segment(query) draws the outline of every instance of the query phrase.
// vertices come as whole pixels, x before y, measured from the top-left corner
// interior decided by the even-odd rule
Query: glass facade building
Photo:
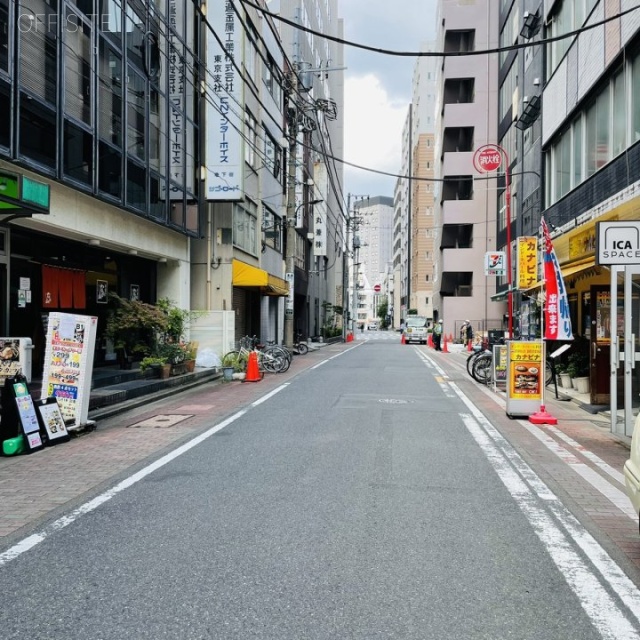
[[[199,228],[198,212],[200,151],[199,135],[200,18],[191,0],[121,0],[26,0],[19,2],[0,0],[0,131],[0,155],[79,190],[188,235],[197,235]]]

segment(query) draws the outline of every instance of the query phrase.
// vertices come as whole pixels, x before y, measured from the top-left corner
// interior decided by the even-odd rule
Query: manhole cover
[[[157,415],[135,424],[129,426],[128,428],[169,428],[180,422],[189,418],[193,417],[193,414],[189,415]]]
[[[399,399],[380,399],[377,401],[381,403],[392,404],[407,404],[415,402],[413,401]]]

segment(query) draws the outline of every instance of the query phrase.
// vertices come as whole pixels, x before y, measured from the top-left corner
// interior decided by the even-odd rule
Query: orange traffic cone
[[[402,332],[401,337],[401,344],[406,344],[406,341],[404,332]]]
[[[446,334],[443,333],[442,335],[443,339],[443,343],[442,352],[446,353],[450,353],[449,352],[447,345],[447,338]]]
[[[258,363],[256,351],[251,351],[248,358],[246,373],[244,381],[247,382],[253,382],[262,380],[260,373]]]
[[[433,348],[433,340],[432,333],[429,333],[428,336],[427,343],[429,347]]]

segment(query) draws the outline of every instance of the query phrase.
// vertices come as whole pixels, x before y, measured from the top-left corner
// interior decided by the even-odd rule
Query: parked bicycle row
[[[466,361],[466,368],[468,373],[473,379],[479,383],[488,385],[493,383],[494,369],[493,352],[490,348],[486,347],[477,349],[471,352]],[[545,386],[548,386],[553,380],[554,375],[553,371],[553,363],[550,358],[546,358],[545,367]]]
[[[309,349],[307,343],[302,340],[301,334],[297,334],[291,350],[270,341],[265,344],[260,341],[257,336],[245,336],[238,341],[237,348],[225,354],[222,359],[222,367],[233,367],[234,371],[240,373],[246,372],[250,354],[255,353],[261,377],[266,373],[283,373],[289,369],[293,355],[305,355]]]

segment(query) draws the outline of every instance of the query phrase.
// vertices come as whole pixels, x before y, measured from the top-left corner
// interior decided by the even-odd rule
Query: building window
[[[107,44],[105,40],[101,39],[99,49],[99,94],[98,133],[100,138],[118,146],[122,145],[122,64],[121,57]]]
[[[136,157],[144,161],[146,157],[145,150],[145,122],[146,124],[145,109],[147,101],[146,87],[146,83],[143,77],[135,71],[130,64],[128,68],[127,91],[127,153]]]
[[[9,69],[10,51],[12,39],[12,31],[9,27],[9,0],[0,0],[0,24],[3,28],[0,28],[0,71],[9,74]]]
[[[282,167],[282,150],[275,140],[265,128],[264,132],[265,146],[265,165],[269,171],[276,179],[280,180]]]
[[[245,142],[244,146],[245,150],[245,162],[254,169],[256,165],[256,152],[257,130],[257,121],[248,110],[245,113]]]
[[[633,61],[631,73],[631,87],[632,123],[632,144],[640,139],[640,55],[637,55]]]
[[[65,44],[63,48],[64,56],[64,71],[65,75],[64,84],[64,108],[65,114],[88,125],[92,125],[91,90],[91,76],[92,72],[91,57],[91,42],[92,36],[90,26],[81,19],[79,15],[67,9],[66,15],[67,25],[74,25],[74,28],[63,29]]]
[[[249,200],[241,204],[235,204],[233,210],[233,245],[253,255],[257,255],[257,206]]]
[[[64,128],[63,169],[66,176],[88,185],[93,185],[93,136],[79,127],[69,121],[65,121]]]
[[[263,209],[263,238],[264,244],[279,252],[282,252],[282,218],[274,213],[272,210],[264,206]]]

